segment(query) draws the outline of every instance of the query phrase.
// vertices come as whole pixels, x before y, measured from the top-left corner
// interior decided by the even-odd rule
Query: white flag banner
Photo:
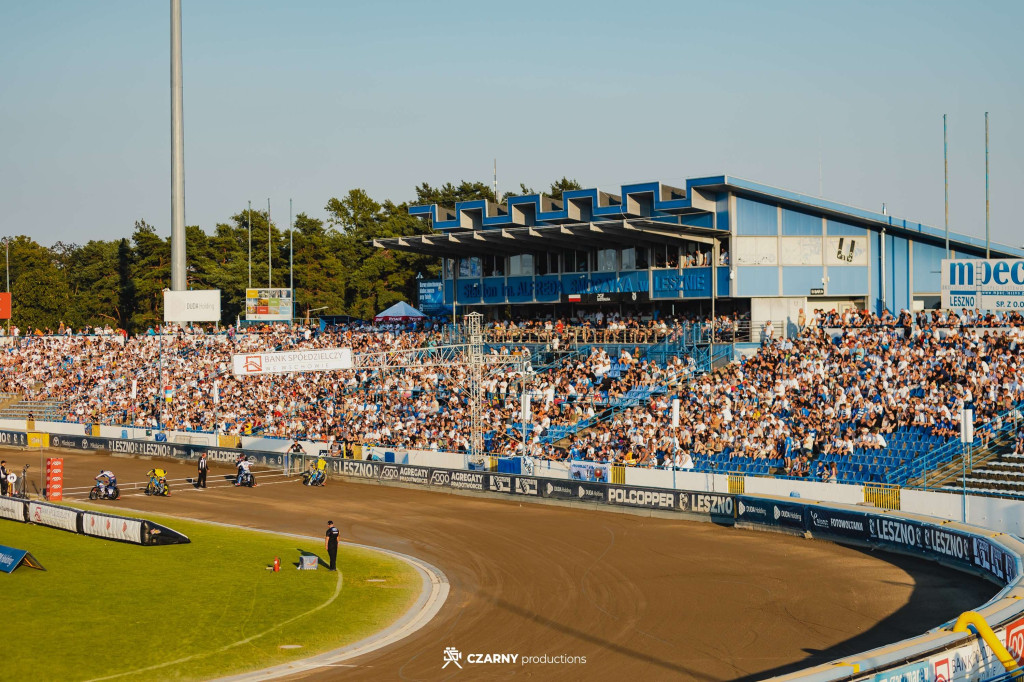
[[[337,348],[335,349],[313,349],[281,352],[238,354],[232,356],[232,367],[234,376],[244,376],[279,373],[327,371],[349,369],[353,367],[351,348]]]

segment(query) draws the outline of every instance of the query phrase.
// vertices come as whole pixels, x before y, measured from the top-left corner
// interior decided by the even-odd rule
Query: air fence
[[[600,506],[704,520],[869,547],[929,559],[951,568],[983,577],[1003,587],[993,599],[960,618],[921,635],[778,679],[824,682],[843,680],[945,681],[995,678],[1017,665],[1009,656],[1024,660],[1024,587],[1022,583],[1024,544],[1016,535],[976,525],[908,512],[848,503],[769,495],[752,489],[767,482],[750,478],[739,495],[723,475],[685,472],[647,472],[646,482],[670,483],[658,487],[642,484],[644,477],[608,476],[605,482],[578,479],[581,472],[559,463],[539,462],[515,472],[500,470],[498,457],[474,463],[461,454],[386,448],[365,448],[362,459],[327,458],[329,473],[369,481],[442,489],[452,492],[483,493],[591,507]],[[298,474],[319,454],[314,443],[303,443],[307,455],[213,447],[190,443],[161,442],[43,433],[52,447],[189,459],[204,452],[215,461],[233,461],[239,452],[245,452],[256,464]],[[824,488],[805,488],[805,493],[828,491],[848,502],[862,502],[864,491],[857,486],[818,484]],[[0,444],[28,447],[27,433],[1,430]],[[901,503],[906,508],[909,493],[936,497],[944,493],[903,491]],[[25,515],[32,515],[38,502],[19,502]],[[86,519],[74,511],[75,531]],[[53,518],[71,529],[69,518]],[[790,488],[799,482],[777,481]]]

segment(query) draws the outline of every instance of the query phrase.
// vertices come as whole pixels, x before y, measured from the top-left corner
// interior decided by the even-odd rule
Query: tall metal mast
[[[181,0],[171,0],[171,157],[172,167],[171,190],[172,194],[171,217],[171,290],[180,291],[187,289],[186,268],[186,245],[184,189],[184,171],[183,90],[181,32]]]

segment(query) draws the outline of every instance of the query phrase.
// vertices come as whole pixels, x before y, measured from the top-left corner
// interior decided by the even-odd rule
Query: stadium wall
[[[198,434],[187,432],[168,432],[166,442],[158,442],[151,436],[133,439],[120,437],[124,430],[119,427],[101,427],[99,437],[85,436],[86,425],[60,422],[36,422],[36,431],[49,435],[50,446],[92,450],[107,450],[131,455],[193,458],[205,450],[216,461],[230,461],[239,452],[249,452],[261,465],[285,469],[292,468],[286,453],[292,440],[242,437],[241,448],[216,447],[212,443],[213,434]],[[995,531],[1024,536],[1024,517],[1019,513],[1020,501],[1012,499],[972,495],[965,496],[956,493],[902,488],[900,492],[900,507],[904,511],[969,523]],[[865,486],[763,477],[743,477],[744,491],[749,494],[770,495],[846,504],[864,504]],[[623,484],[647,488],[725,493],[730,490],[728,475],[626,467]],[[471,470],[469,457],[464,454],[370,446],[366,448],[364,456],[391,463],[456,470]],[[28,447],[23,420],[0,420],[0,446]],[[535,460],[532,475],[557,480],[569,480],[569,470],[565,463]],[[299,441],[307,455],[315,456],[326,451],[323,442]],[[201,442],[196,442],[198,436],[206,436]]]

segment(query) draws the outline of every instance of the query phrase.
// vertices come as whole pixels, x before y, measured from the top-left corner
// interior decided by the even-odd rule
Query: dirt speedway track
[[[302,679],[389,680],[495,679],[514,676],[566,680],[759,679],[858,652],[922,632],[988,600],[996,586],[925,561],[862,551],[833,544],[689,521],[653,518],[332,480],[326,488],[306,488],[295,480],[268,480],[252,490],[223,485],[227,469],[211,469],[210,480],[223,487],[197,491],[177,486],[170,498],[151,498],[127,492],[121,501],[108,503],[110,511],[125,507],[320,537],[329,517],[340,527],[343,540],[387,548],[427,560],[445,573],[452,587],[448,601],[431,624],[395,645],[335,667],[305,674]],[[166,467],[172,479],[194,475],[194,465],[63,452],[66,488],[89,485],[100,468],[113,468],[121,482],[140,481],[153,465]],[[468,653],[586,656],[586,664],[484,664],[441,667],[446,646]],[[0,451],[13,471],[31,463],[30,483],[38,482],[39,453]]]

